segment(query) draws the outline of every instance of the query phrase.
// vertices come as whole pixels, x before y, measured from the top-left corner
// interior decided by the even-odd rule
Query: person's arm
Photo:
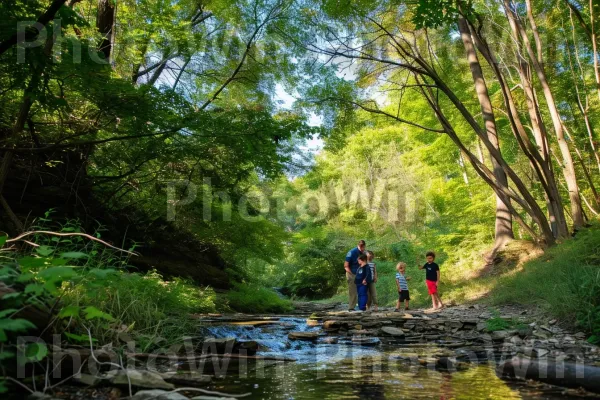
[[[420,270],[424,269],[425,265],[423,264],[418,264],[418,269]]]
[[[347,273],[351,273],[350,264],[348,261],[345,261],[344,264],[344,268]]]
[[[397,287],[397,291],[400,292],[401,292],[401,288],[399,282],[397,278],[395,278],[395,280]]]

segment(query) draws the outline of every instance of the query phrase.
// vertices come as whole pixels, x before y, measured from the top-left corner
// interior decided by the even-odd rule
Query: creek
[[[582,394],[575,391],[531,381],[503,380],[496,375],[494,362],[487,361],[464,363],[451,368],[439,368],[435,361],[457,352],[441,340],[431,340],[423,343],[401,338],[382,338],[357,342],[355,333],[345,334],[335,333],[323,334],[322,322],[295,317],[283,317],[265,321],[208,322],[202,329],[205,336],[257,341],[260,346],[257,356],[284,356],[297,360],[293,362],[265,360],[228,371],[213,381],[207,389],[233,394],[250,393],[249,399],[420,399],[558,399],[581,398]],[[320,333],[316,340],[289,340],[290,332]]]

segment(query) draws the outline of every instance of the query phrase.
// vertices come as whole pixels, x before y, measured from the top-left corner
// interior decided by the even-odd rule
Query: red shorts
[[[426,283],[429,295],[436,294],[437,292],[437,281],[434,281],[426,280]]]

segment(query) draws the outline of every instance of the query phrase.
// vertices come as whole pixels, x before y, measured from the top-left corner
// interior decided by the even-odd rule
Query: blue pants
[[[358,284],[357,283],[358,304],[359,309],[365,311],[368,299],[368,285]]]

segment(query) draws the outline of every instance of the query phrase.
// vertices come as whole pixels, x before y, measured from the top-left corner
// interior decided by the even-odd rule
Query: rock
[[[515,345],[520,345],[524,342],[523,341],[518,335],[516,336],[512,336],[509,340],[509,342]]]
[[[484,322],[478,322],[476,326],[476,330],[482,332],[486,330],[487,328],[487,324]]]
[[[318,337],[318,333],[316,332],[290,332],[288,335],[288,339],[293,340],[314,341],[316,341]]]
[[[232,352],[237,342],[236,338],[231,337],[229,338],[205,338],[203,345],[203,353],[218,353],[216,354],[230,353]]]
[[[551,337],[551,336],[548,332],[541,330],[535,330],[534,332],[533,330],[533,335],[538,338],[545,339],[547,339]]]
[[[327,337],[323,339],[322,344],[337,344],[339,340],[338,339],[337,337]]]
[[[226,397],[217,397],[205,395],[200,395],[202,396],[196,396],[190,399],[193,400],[237,400],[236,398]]]
[[[519,337],[524,338],[525,338],[532,335],[533,331],[533,329],[532,328],[528,326],[523,326],[525,327],[519,327],[517,330]]]
[[[102,380],[99,376],[88,374],[81,374],[73,376],[73,381],[86,386],[95,386],[99,384]]]
[[[340,329],[342,325],[340,321],[332,320],[326,320],[328,321],[324,321],[323,326],[324,329],[329,330],[336,330]]]
[[[187,398],[181,394],[176,392],[173,393],[155,389],[156,390],[144,390],[136,392],[134,396],[130,399],[135,400],[187,400]]]
[[[251,340],[249,341],[238,342],[234,347],[234,352],[236,353],[240,353],[244,355],[251,355],[251,356],[256,354],[259,348],[259,343]]]
[[[380,328],[380,333],[388,336],[399,337],[404,337],[405,335],[404,331],[402,329],[393,327],[386,327],[388,326]]]
[[[510,335],[509,331],[501,330],[497,331],[495,331],[491,333],[491,336],[492,340],[497,340],[495,341],[503,340],[509,337]]]
[[[126,370],[109,371],[106,376],[111,384],[119,386],[119,385],[126,386],[130,381],[132,386],[154,389],[173,389],[175,385],[165,382],[161,375],[155,372],[144,370],[136,370],[128,369]]]
[[[578,332],[573,335],[578,339],[584,339],[586,338],[586,334],[583,332]]]
[[[180,386],[201,387],[205,386],[212,381],[212,377],[208,375],[197,372],[191,372],[187,373],[171,373],[161,374],[161,377],[166,381]]]
[[[455,329],[459,329],[463,327],[463,322],[459,321],[446,321],[445,325],[450,328]]]
[[[553,319],[548,322],[549,325],[553,325],[557,323],[557,320],[555,319]]]
[[[533,350],[535,354],[538,358],[546,356],[549,352],[548,350],[539,348],[536,348]]]
[[[362,329],[353,329],[348,331],[348,334],[353,335],[369,335],[373,334],[373,332],[368,330]]]
[[[321,323],[317,320],[313,319],[307,319],[306,323],[308,327],[309,326],[313,327],[315,326],[319,326],[320,324]]]

